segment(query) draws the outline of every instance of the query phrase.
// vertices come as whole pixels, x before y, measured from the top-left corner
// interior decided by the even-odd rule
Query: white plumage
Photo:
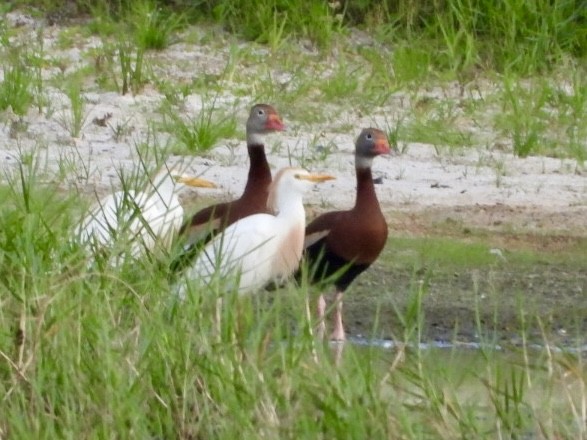
[[[188,176],[163,167],[149,182],[145,191],[120,190],[97,201],[80,223],[76,231],[78,239],[93,252],[106,248],[113,248],[120,245],[117,250],[126,252],[136,259],[147,250],[152,251],[158,246],[168,249],[171,245],[174,234],[179,230],[183,221],[184,212],[175,192],[181,184],[191,186],[213,188],[214,184],[204,179]]]
[[[187,278],[205,285],[213,284],[217,279],[228,289],[237,287],[240,294],[261,288],[274,279],[283,279],[291,275],[298,267],[302,254],[304,240],[305,214],[303,203],[303,194],[315,183],[333,179],[332,175],[312,174],[300,168],[284,168],[278,172],[271,186],[268,203],[276,214],[256,214],[242,219],[231,225],[221,234],[208,243],[185,274]],[[178,290],[181,296],[185,296],[185,285]]]

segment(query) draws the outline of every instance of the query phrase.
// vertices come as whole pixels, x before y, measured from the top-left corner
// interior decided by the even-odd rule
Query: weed
[[[407,142],[400,142],[401,134],[404,128],[403,125],[403,119],[399,118],[390,124],[390,122],[386,121],[388,139],[392,150],[397,150],[400,154],[404,154],[408,151],[408,146]]]
[[[423,278],[419,278],[415,270],[413,279],[411,291],[409,295],[409,300],[403,313],[396,309],[396,315],[403,329],[403,333],[401,340],[406,343],[412,343],[418,346],[422,340],[424,320],[424,312],[422,306],[424,297],[427,291],[431,273],[430,271]]]
[[[421,82],[430,75],[429,68],[431,61],[431,57],[429,52],[417,47],[404,46],[402,45],[395,50],[393,54],[393,61],[392,70],[395,80],[400,83]]]
[[[144,50],[154,49],[161,50],[165,48],[170,44],[172,34],[182,27],[184,21],[184,17],[173,12],[162,8],[155,0],[138,0],[131,3],[130,9],[126,16],[125,21],[131,25],[131,31],[134,35],[137,46]]]
[[[337,145],[332,140],[324,142],[322,135],[314,135],[310,141],[306,144],[302,145],[298,143],[293,148],[287,143],[288,161],[291,166],[299,166],[305,168],[311,168],[315,164],[324,161],[332,154],[338,150]],[[281,145],[275,148],[277,149],[281,148]]]
[[[3,67],[4,78],[0,85],[0,110],[5,110],[11,108],[14,113],[18,115],[24,115],[33,101],[33,97],[31,89],[33,82],[33,78],[28,67],[21,60],[17,60]]]
[[[299,37],[308,37],[320,47],[330,47],[335,35],[342,29],[342,22],[337,14],[326,2],[311,0],[302,4],[294,1],[264,2],[260,3],[249,0],[240,0],[236,1],[219,1],[214,8],[217,17],[227,24],[230,29],[241,34],[246,38],[264,43],[269,42],[272,48],[276,49],[282,45],[285,33]]]
[[[453,147],[468,146],[472,144],[472,135],[452,127],[450,121],[434,117],[427,120],[416,120],[406,125],[402,130],[404,137],[407,141],[427,143],[432,145],[437,149],[444,146]]]
[[[67,130],[70,135],[75,138],[78,138],[86,122],[87,118],[85,99],[82,93],[82,80],[77,76],[76,75],[65,82],[66,86],[65,93],[69,100],[69,106],[68,110],[63,110],[63,112],[58,119],[58,121],[63,128]]]
[[[350,68],[345,62],[339,62],[334,72],[322,81],[319,87],[325,98],[329,101],[343,99],[349,99],[357,89],[359,85],[358,77],[360,76],[359,68]]]
[[[495,184],[498,188],[502,186],[503,177],[507,176],[507,167],[506,160],[502,157],[493,161],[493,168],[495,175]]]
[[[491,401],[496,413],[496,428],[497,432],[506,434],[512,438],[517,438],[523,436],[524,430],[528,428],[529,412],[524,400],[525,394],[525,376],[523,371],[518,372],[512,367],[509,376],[500,368],[496,368],[495,373],[495,377],[493,383],[488,380],[484,382],[488,389]]]
[[[514,153],[522,157],[536,153],[541,149],[545,128],[547,115],[546,106],[550,93],[550,88],[540,84],[535,87],[526,88],[514,82],[512,78],[504,77],[504,112],[497,117],[498,122],[505,125],[505,131],[512,141]]]
[[[164,106],[163,111],[164,120],[162,124],[162,129],[173,135],[181,145],[181,150],[191,153],[203,152],[208,150],[214,146],[220,139],[234,137],[236,132],[236,121],[233,115],[227,115],[222,113],[216,106],[214,99],[209,103],[203,102],[197,116],[185,118],[179,115],[177,111],[173,106],[169,105]]]
[[[120,68],[120,72],[122,80],[120,87],[120,92],[124,95],[131,91],[138,94],[145,82],[143,74],[143,69],[144,49],[140,47],[136,47],[120,40],[117,47],[117,52]]]
[[[133,128],[131,124],[131,119],[130,117],[125,120],[121,122],[122,121],[117,121],[116,125],[114,126],[108,122],[106,122],[107,126],[109,127],[111,131],[113,136],[113,140],[116,142],[120,142],[124,138],[126,137],[132,132]]]

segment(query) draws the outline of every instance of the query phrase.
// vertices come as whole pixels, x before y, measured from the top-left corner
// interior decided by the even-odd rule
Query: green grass
[[[68,78],[64,79],[65,89],[64,91],[69,101],[69,107],[63,110],[58,119],[59,124],[74,138],[79,137],[83,128],[87,121],[86,103],[82,91],[82,84],[83,82],[80,74],[74,74]]]
[[[274,50],[278,49],[286,36],[307,37],[314,41],[318,46],[325,47],[330,46],[341,27],[341,23],[336,16],[338,12],[330,7],[327,2],[312,0],[303,3],[290,0],[284,0],[273,2],[257,2],[249,0],[240,0],[236,1],[217,1],[213,8],[215,17],[227,25],[229,29],[240,34],[246,38],[263,43],[268,43]]]
[[[342,62],[338,64],[336,70],[329,75],[321,84],[320,89],[326,101],[349,98],[347,97],[354,95],[358,87],[359,83],[357,78],[362,76],[358,68],[352,69],[350,68]]]
[[[241,36],[269,45],[273,51],[279,50],[284,42],[292,38],[308,38],[319,47],[327,49],[336,46],[338,38],[351,26],[360,26],[379,36],[385,42],[410,42],[409,46],[401,44],[397,57],[425,60],[426,65],[456,73],[463,72],[469,74],[479,67],[505,72],[514,71],[523,74],[530,74],[550,69],[567,56],[585,57],[587,49],[587,38],[583,30],[586,18],[581,0],[541,0],[530,3],[508,0],[498,3],[475,0],[448,0],[444,2],[412,1],[381,2],[369,0],[351,3],[285,0],[258,2],[247,0],[207,0],[191,5],[181,2],[172,5],[154,0],[99,1],[89,4],[82,0],[72,2],[73,6],[45,4],[44,9],[82,12],[88,11],[99,20],[95,29],[114,31],[120,26],[111,26],[112,19],[131,24],[147,47],[157,48],[169,43],[168,34],[179,28],[184,20],[214,20]],[[27,0],[15,1],[16,6],[30,4]]]
[[[580,356],[524,347],[503,353],[487,348],[478,351],[430,350],[418,346],[419,332],[427,318],[421,303],[427,300],[426,283],[417,288],[409,306],[396,312],[406,331],[398,349],[391,350],[347,344],[344,348],[316,343],[311,330],[316,322],[307,308],[313,300],[305,289],[289,286],[283,291],[245,297],[226,294],[218,323],[215,317],[217,292],[195,290],[183,303],[175,299],[166,273],[170,257],[164,255],[94,271],[88,269],[82,250],[70,242],[71,232],[80,214],[80,197],[39,183],[34,159],[14,173],[6,186],[1,186],[0,233],[0,395],[0,430],[11,438],[101,437],[124,436],[175,438],[259,438],[482,438],[540,436],[548,438],[580,438],[586,434],[581,408],[587,396],[584,362]],[[466,268],[489,264],[483,244],[426,239],[402,244],[429,260],[445,261]],[[536,260],[522,251],[507,256],[530,265]],[[401,249],[402,240],[392,239],[389,245]],[[408,264],[398,252],[398,261]]]
[[[174,34],[182,27],[183,17],[157,4],[156,0],[142,0],[131,3],[126,19],[131,25],[131,31],[134,35],[135,40],[138,46],[146,50],[160,50],[164,49],[172,42]]]
[[[530,235],[524,238],[524,234],[519,234],[519,239],[515,240],[506,233],[487,235],[482,232],[459,233],[456,237],[451,233],[447,233],[442,225],[438,225],[438,231],[447,237],[434,236],[413,238],[399,237],[390,238],[390,248],[394,250],[393,264],[400,267],[424,267],[436,264],[443,271],[449,272],[459,269],[465,270],[512,266],[520,268],[532,268],[546,263],[559,265],[577,269],[587,263],[587,258],[585,252],[587,248],[587,240],[579,237],[563,249],[553,254],[536,249],[532,244],[550,241],[548,235],[542,238]],[[556,244],[557,237],[552,235],[551,240]],[[498,248],[501,252],[501,257],[496,253]],[[513,243],[508,245],[508,239]]]
[[[29,68],[25,65],[23,61],[17,59],[12,62],[3,66],[3,79],[0,83],[0,110],[3,111],[10,108],[16,115],[24,115],[33,102],[33,77],[30,72]]]
[[[143,72],[143,66],[145,53],[144,48],[130,44],[120,39],[117,46],[116,51],[119,64],[120,74],[120,85],[119,87],[120,93],[124,95],[130,92],[136,94],[140,92],[146,81]]]
[[[168,104],[164,105],[163,110],[164,119],[162,125],[162,129],[175,137],[178,146],[173,148],[173,152],[190,153],[205,152],[217,144],[220,139],[233,138],[236,134],[236,121],[233,115],[226,114],[216,106],[215,99],[209,102],[202,102],[202,107],[197,113],[197,115],[185,117],[180,115],[176,108]]]
[[[535,327],[543,327],[539,342],[557,344],[549,319],[557,324],[556,313],[584,316],[575,278],[573,288],[545,283],[545,289],[568,298],[569,308],[536,310],[534,290],[507,284],[501,276],[517,268],[522,274],[551,273],[581,273],[587,263],[584,240],[547,255],[529,246],[506,246],[474,231],[464,232],[438,226],[449,238],[391,238],[383,258],[358,282],[345,304],[367,311],[367,336],[384,334],[381,329],[392,320],[399,348],[391,350],[347,344],[344,348],[319,344],[312,336],[315,293],[291,286],[278,293],[242,298],[227,294],[219,323],[214,316],[218,292],[196,292],[181,304],[174,298],[167,271],[171,257],[165,254],[91,272],[82,250],[70,242],[72,231],[88,201],[40,178],[33,152],[21,156],[21,166],[0,192],[0,438],[132,437],[141,438],[565,438],[586,438],[583,408],[587,398],[584,356],[529,347],[527,341],[536,341]],[[308,150],[304,144],[290,153],[293,163],[316,164],[339,147],[319,135],[322,130],[355,131],[340,111],[368,120],[371,115],[384,115],[395,143],[425,142],[438,147],[465,147],[505,142],[518,155],[546,154],[585,160],[585,115],[586,103],[584,14],[575,1],[500,2],[454,1],[349,2],[335,9],[323,1],[294,2],[204,1],[185,9],[142,0],[77,5],[91,13],[91,24],[78,32],[65,32],[58,42],[59,50],[81,47],[87,81],[63,86],[61,73],[45,81],[50,67],[70,68],[66,61],[53,59],[39,33],[30,50],[30,35],[1,21],[0,48],[6,62],[0,87],[0,110],[24,116],[33,104],[49,119],[54,111],[44,98],[48,85],[56,85],[68,93],[72,117],[63,128],[73,136],[83,131],[85,87],[99,93],[109,90],[140,95],[146,85],[154,84],[168,102],[150,123],[146,141],[136,144],[141,154],[202,153],[225,139],[239,136],[234,115],[205,100],[202,111],[187,116],[183,106],[190,94],[222,93],[275,103],[294,134],[308,129],[316,134]],[[523,343],[499,352],[486,347],[476,351],[425,349],[418,345],[433,322],[430,312],[443,299],[452,311],[470,306],[480,341],[494,344],[501,315],[512,314]],[[179,31],[191,24],[199,44],[220,54],[212,72],[189,59],[183,68],[190,73],[180,81],[172,76],[163,48],[183,38]],[[111,127],[113,139],[129,138],[139,110]],[[571,340],[584,341],[580,322],[565,321]],[[203,22],[211,20],[256,43],[250,45]],[[102,47],[83,48],[88,31],[101,36]],[[483,126],[492,136],[481,140],[462,127]],[[354,39],[354,24],[375,38],[365,44]],[[171,141],[161,147],[158,130],[170,133]],[[58,9],[67,2],[42,2],[47,8]],[[68,174],[73,164],[63,162],[61,174]],[[505,163],[495,163],[496,174],[504,173]],[[33,3],[16,0],[14,7]]]

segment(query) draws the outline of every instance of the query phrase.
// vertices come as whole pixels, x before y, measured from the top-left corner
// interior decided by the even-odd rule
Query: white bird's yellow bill
[[[326,174],[299,174],[295,177],[302,180],[307,180],[311,182],[318,183],[336,179],[336,177]]]
[[[190,176],[176,176],[176,181],[185,185],[194,187],[211,188],[217,188],[217,185],[212,182],[202,178]]]

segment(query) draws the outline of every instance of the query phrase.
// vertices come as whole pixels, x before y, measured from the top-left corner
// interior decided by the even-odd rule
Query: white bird
[[[123,250],[135,258],[142,256],[146,251],[152,251],[158,246],[169,250],[174,236],[179,230],[183,221],[184,212],[176,193],[181,185],[210,188],[216,188],[215,184],[204,179],[186,175],[164,166],[149,182],[144,191],[120,190],[97,201],[77,227],[76,235],[81,243],[94,253],[106,248]]]
[[[205,246],[192,265],[184,272],[187,278],[204,285],[212,285],[216,280],[223,283],[227,289],[238,288],[239,293],[246,293],[263,287],[272,280],[282,280],[288,277],[297,269],[302,256],[304,242],[305,214],[303,203],[303,194],[314,184],[335,178],[325,174],[312,174],[302,168],[284,168],[277,173],[270,188],[268,206],[275,214],[260,213],[246,217],[232,224]],[[179,288],[179,297],[185,297],[185,284]]]

